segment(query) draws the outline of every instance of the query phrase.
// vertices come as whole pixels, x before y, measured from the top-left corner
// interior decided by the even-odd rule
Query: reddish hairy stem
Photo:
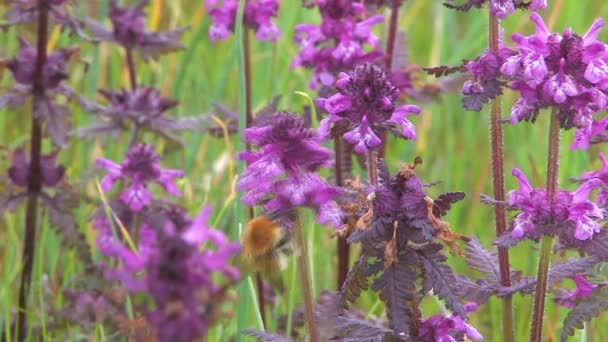
[[[402,4],[402,0],[393,0],[391,8],[391,13],[388,32],[385,61],[385,69],[389,76],[391,72],[395,45],[397,31],[399,16],[399,10]],[[386,143],[388,135],[385,131],[381,136],[382,141],[381,145],[379,149],[379,155],[382,159],[384,157],[386,149]]]
[[[553,242],[553,236],[546,236],[542,238],[541,251],[538,268],[533,311],[533,316],[530,341],[535,342],[541,342],[544,316],[544,311],[546,295],[548,283],[548,274],[550,266]],[[551,204],[551,211],[553,207],[558,185],[559,159],[560,153],[559,149],[560,145],[560,126],[556,108],[551,114],[549,136],[549,143],[547,165],[547,184],[546,182],[547,195]]]
[[[504,150],[502,125],[498,122],[502,117],[501,96],[492,99],[490,117],[491,155],[494,198],[499,201],[504,201],[505,197],[504,182]],[[503,334],[506,342],[514,342],[514,325],[512,296],[510,295],[502,298],[503,306],[502,314]],[[511,285],[510,274],[510,264],[509,260],[508,249],[498,247],[499,266],[502,286],[507,287]],[[499,48],[499,19],[489,13],[489,48],[492,53],[497,53]],[[500,236],[507,230],[506,225],[505,208],[501,205],[494,206],[495,214],[496,236]]]
[[[30,137],[30,161],[28,179],[28,197],[26,207],[25,234],[22,255],[22,260],[24,264],[21,276],[19,294],[19,308],[17,320],[16,340],[23,340],[26,336],[26,323],[27,299],[29,291],[34,260],[38,205],[38,194],[40,193],[42,184],[40,164],[42,139],[42,122],[35,115],[38,105],[44,98],[43,72],[47,59],[48,25],[49,5],[48,0],[40,0],[38,3],[39,9],[37,33],[37,56],[33,84],[33,107]]]
[[[314,315],[313,296],[311,284],[310,269],[307,246],[302,229],[302,227],[298,219],[295,229],[295,234],[296,242],[300,251],[298,258],[299,267],[298,268],[300,275],[300,283],[302,287],[304,306],[304,315],[309,334],[309,342],[318,342],[319,338]]]
[[[126,52],[127,67],[129,76],[130,83],[131,87],[133,90],[137,88],[137,82],[136,69],[133,57],[133,53],[131,48],[125,48]]]
[[[337,289],[340,290],[346,278],[348,272],[349,258],[349,252],[350,246],[346,241],[347,237],[338,237],[337,243],[338,257],[338,266]],[[344,185],[342,171],[342,137],[338,136],[334,138],[335,163],[334,166],[335,181],[337,186],[340,187]]]
[[[370,182],[373,186],[377,186],[378,184],[378,167],[377,169],[378,156],[375,150],[369,150],[368,153],[368,173],[370,181]]]
[[[251,127],[253,120],[252,105],[251,70],[251,64],[250,41],[249,34],[250,36],[249,28],[244,27],[243,36],[244,67],[245,75],[245,82],[246,128]],[[266,326],[265,305],[265,297],[263,285],[263,281],[259,273],[256,276],[256,287],[258,299],[258,305],[263,324]],[[255,215],[253,206],[248,209],[249,219],[253,219]],[[252,146],[248,143],[246,143],[246,151],[250,151]]]

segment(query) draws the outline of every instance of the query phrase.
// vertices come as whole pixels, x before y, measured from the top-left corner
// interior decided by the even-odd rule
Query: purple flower
[[[281,33],[277,26],[270,20],[278,15],[279,3],[277,0],[248,0],[245,5],[243,22],[245,26],[250,28],[256,31],[256,37],[262,41],[276,41]],[[213,21],[209,31],[209,38],[214,41],[227,39],[230,34],[234,30],[239,1],[237,0],[205,0],[205,6],[208,11]]]
[[[339,124],[340,132],[348,142],[354,145],[357,152],[362,154],[381,145],[380,135],[385,132],[391,131],[402,138],[415,139],[416,135],[415,127],[406,117],[412,114],[417,114],[421,111],[418,106],[410,105],[396,107],[395,103],[399,96],[399,90],[392,85],[383,69],[372,64],[357,66],[350,74],[342,73],[336,83],[336,87],[339,92],[328,98],[317,98],[317,103],[323,107],[329,115],[320,122],[319,132],[325,138],[331,133],[331,123]]]
[[[512,88],[520,93],[520,98],[512,109],[510,122],[516,123],[522,120],[535,120],[539,111],[545,108],[556,108],[562,128],[568,129],[574,127],[583,132],[577,134],[579,140],[585,140],[584,136],[589,136],[593,118],[597,113],[606,108],[606,93],[608,82],[608,46],[596,39],[605,22],[601,19],[596,20],[585,35],[580,36],[567,29],[561,34],[549,32],[542,19],[537,13],[532,13],[530,17],[537,27],[534,35],[526,36],[516,33],[511,36],[517,48],[505,58],[500,70],[503,75],[512,81]],[[588,145],[584,142],[574,143],[572,148],[584,148]]]
[[[8,171],[8,178],[15,184],[22,187],[27,188],[29,179],[30,166],[30,162],[29,158],[22,149],[17,149],[13,155],[12,164]],[[51,153],[53,154],[42,155],[40,159],[40,164],[42,185],[49,187],[53,187],[60,183],[65,174],[65,167],[56,164],[56,153]]]
[[[566,222],[575,226],[574,237],[579,240],[587,240],[592,238],[595,233],[599,233],[601,228],[597,221],[603,218],[603,213],[595,203],[589,199],[590,192],[602,184],[599,179],[592,179],[585,182],[573,193],[563,190],[557,190],[553,203],[549,199],[545,190],[532,187],[526,177],[520,169],[514,168],[512,172],[513,176],[517,178],[519,185],[519,189],[510,191],[507,196],[509,208],[521,211],[513,220],[512,237],[518,239],[525,237],[537,238],[539,234],[548,233],[555,233],[551,228],[558,227],[563,227]]]
[[[127,153],[125,160],[120,164],[104,158],[97,159],[96,164],[101,167],[105,168],[108,173],[104,178],[101,184],[103,192],[109,192],[116,180],[124,179],[129,182],[128,188],[123,191],[120,197],[123,202],[128,205],[134,211],[140,211],[153,199],[152,195],[147,189],[147,184],[154,181],[162,186],[169,193],[175,196],[181,195],[177,186],[174,182],[174,179],[183,177],[183,171],[174,169],[161,169],[159,164],[160,156],[154,151],[154,147],[150,145],[138,144],[130,149]]]
[[[560,290],[554,299],[559,305],[570,308],[574,308],[579,300],[591,295],[594,289],[598,287],[598,286],[589,282],[584,275],[577,275],[571,278],[574,280],[576,287],[572,291]]]
[[[115,42],[121,45],[126,49],[131,50],[139,50],[144,58],[156,58],[162,54],[184,48],[180,41],[181,36],[185,29],[183,28],[162,32],[149,32],[145,26],[145,17],[144,8],[148,4],[148,0],[140,0],[132,7],[120,7],[117,0],[111,0],[110,3],[109,15],[112,22],[113,29],[109,30],[99,23],[92,20],[86,21],[92,33],[95,38],[104,41]]]
[[[292,67],[301,66],[315,70],[310,85],[311,89],[317,89],[319,81],[323,86],[330,86],[334,81],[337,73],[349,70],[359,64],[376,61],[384,55],[377,36],[372,33],[372,28],[383,21],[383,16],[379,15],[364,18],[365,8],[362,3],[354,1],[328,0],[318,0],[317,5],[321,14],[322,23],[318,26],[310,24],[300,24],[295,27],[295,40],[300,46],[300,52],[293,60]]]
[[[231,281],[236,281],[239,276],[238,270],[229,264],[229,259],[239,251],[240,243],[230,242],[222,232],[209,228],[207,222],[211,209],[205,206],[195,219],[179,225],[172,221],[162,229],[158,248],[146,266],[147,273],[146,282],[150,294],[154,300],[156,309],[148,313],[148,318],[157,331],[159,340],[166,341],[170,340],[187,341],[204,336],[216,315],[222,300],[226,299],[224,290],[216,284],[216,274],[222,274]],[[207,245],[210,241],[213,250]],[[207,247],[201,250],[202,245]]]
[[[455,342],[459,340],[455,337],[459,334],[465,334],[468,339],[473,340],[482,340],[483,336],[471,325],[466,322],[463,318],[457,315],[446,316],[444,315],[435,315],[427,319],[423,319],[420,323],[419,328],[419,337],[421,341],[450,342]],[[466,312],[471,312],[476,310],[478,306],[476,303],[469,303],[464,306]]]
[[[597,204],[601,207],[606,208],[608,205],[608,160],[603,152],[600,152],[599,155],[602,165],[602,169],[584,173],[579,179],[583,181],[587,181],[595,179],[599,179],[601,182],[601,187],[596,200]]]
[[[12,4],[12,6],[3,16],[5,22],[0,24],[0,28],[5,29],[10,26],[29,23],[36,21],[38,18],[40,4],[39,0],[8,0],[4,3]],[[49,10],[49,18],[54,22],[58,24],[63,28],[67,28],[78,35],[83,38],[87,38],[83,31],[83,23],[72,16],[68,7],[68,0],[48,0]]]
[[[263,117],[252,127],[246,129],[243,134],[244,140],[257,147],[257,151],[251,152],[241,152],[239,158],[247,162],[248,166],[242,175],[238,187],[240,191],[244,191],[243,202],[248,205],[264,204],[266,210],[270,212],[287,210],[299,206],[310,206],[316,210],[318,219],[321,224],[331,224],[337,227],[341,224],[341,216],[339,208],[333,201],[338,195],[338,189],[328,184],[315,173],[319,168],[331,165],[331,151],[321,146],[319,137],[305,123],[304,119],[291,113],[280,112],[267,117]]]
[[[515,12],[516,9],[529,9],[533,11],[536,11],[540,9],[546,9],[547,5],[547,0],[533,0],[529,1],[521,0],[469,0],[460,5],[454,5],[450,4],[455,0],[447,0],[450,2],[445,6],[458,10],[467,11],[474,7],[477,8],[481,8],[486,3],[488,3],[489,9],[491,14],[501,19],[504,19]]]

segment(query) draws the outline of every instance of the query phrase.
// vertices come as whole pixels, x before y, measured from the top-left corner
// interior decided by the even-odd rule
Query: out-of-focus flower
[[[315,209],[317,213],[317,218],[321,224],[331,224],[338,228],[341,224],[341,214],[337,205],[333,200],[338,196],[338,189],[330,185],[315,173],[319,168],[329,166],[331,162],[331,151],[321,146],[319,136],[305,123],[304,119],[291,113],[280,112],[261,119],[251,127],[246,129],[243,135],[245,141],[257,147],[257,151],[251,152],[241,152],[240,158],[249,164],[239,181],[239,190],[244,191],[243,202],[250,206],[263,203],[268,212],[288,210],[300,206],[309,206]]]
[[[513,190],[508,193],[508,204],[510,208],[521,211],[513,220],[512,237],[518,239],[525,237],[537,238],[542,234],[556,234],[555,228],[562,229],[568,228],[567,222],[573,224],[575,229],[574,237],[579,240],[587,240],[592,238],[595,233],[599,233],[601,228],[597,221],[603,218],[603,213],[595,203],[589,199],[591,191],[601,185],[602,181],[598,179],[592,179],[585,181],[574,193],[564,190],[558,190],[552,203],[548,197],[546,190],[532,187],[526,177],[520,169],[514,168],[512,173],[518,180],[519,190]]]
[[[139,50],[144,58],[157,58],[159,55],[184,48],[179,38],[186,29],[182,28],[160,32],[152,32],[148,31],[145,25],[145,16],[144,9],[150,0],[141,0],[131,7],[120,7],[117,0],[110,0],[109,16],[113,27],[110,31],[99,23],[89,19],[87,23],[95,39],[106,41],[114,42],[121,45],[126,49],[133,50]]]
[[[503,19],[515,12],[516,9],[529,9],[533,11],[536,11],[540,9],[546,9],[547,5],[547,0],[533,0],[529,1],[521,0],[468,0],[458,6],[451,3],[455,0],[448,0],[447,7],[450,8],[463,11],[467,11],[474,7],[476,8],[480,8],[487,3],[491,14],[501,19]]]
[[[40,166],[42,185],[49,187],[54,187],[62,180],[65,174],[65,169],[63,166],[56,164],[56,153],[51,153],[53,154],[42,155],[40,159]],[[17,149],[13,156],[12,164],[8,171],[9,179],[15,184],[22,187],[27,187],[29,178],[30,166],[30,161],[25,152],[21,149]]]
[[[560,290],[554,299],[560,305],[571,308],[575,307],[579,300],[588,296],[590,296],[594,289],[598,287],[598,286],[589,282],[584,275],[577,275],[572,278],[574,281],[576,286],[575,289],[569,291],[565,290]]]
[[[476,329],[476,328],[469,324],[461,317],[457,315],[448,316],[440,315],[435,315],[427,319],[423,319],[420,323],[419,332],[420,341],[451,342],[459,341],[455,335],[464,333],[468,339],[477,341],[483,339],[483,337]],[[478,306],[476,303],[469,303],[464,306],[466,312],[471,312],[476,310]]]
[[[322,23],[318,26],[311,24],[300,24],[295,27],[295,40],[300,46],[300,52],[293,60],[292,67],[302,66],[313,70],[314,74],[310,84],[311,89],[317,89],[319,82],[326,87],[334,83],[335,77],[338,73],[351,69],[359,64],[376,61],[384,56],[377,36],[372,33],[372,28],[383,21],[383,16],[379,15],[364,18],[365,7],[362,3],[355,1],[329,0],[318,0],[317,5],[321,14]]]
[[[596,39],[604,23],[603,19],[597,19],[582,37],[567,29],[561,34],[549,32],[542,19],[537,13],[532,13],[530,17],[537,27],[534,35],[526,36],[516,33],[511,36],[516,45],[516,49],[504,62],[501,67],[502,74],[513,81],[512,88],[520,93],[520,98],[512,109],[510,121],[514,123],[524,120],[535,120],[540,110],[546,108],[557,108],[562,129],[575,127],[579,129],[578,135],[588,132],[594,115],[606,108],[606,93],[608,82],[608,46]],[[572,147],[585,147],[577,144]]]
[[[584,181],[588,181],[593,179],[597,179],[601,180],[602,184],[600,190],[596,199],[597,204],[601,207],[606,208],[608,205],[608,160],[603,152],[600,152],[599,155],[602,165],[601,169],[587,172],[580,176],[580,180]]]
[[[277,16],[280,3],[276,0],[248,0],[245,4],[243,22],[244,25],[256,31],[256,37],[262,41],[276,41],[281,33],[278,27],[272,22],[272,18]],[[205,0],[205,6],[209,12],[213,22],[209,30],[209,36],[211,40],[225,40],[235,28],[235,23],[239,2],[238,0]]]
[[[155,152],[152,145],[139,144],[132,147],[127,153],[125,160],[120,164],[104,158],[97,159],[96,164],[101,167],[105,168],[108,173],[104,178],[101,185],[103,191],[108,192],[112,189],[114,182],[118,180],[125,180],[130,184],[121,195],[120,199],[134,211],[139,211],[152,200],[152,195],[147,189],[147,184],[151,182],[155,182],[159,184],[169,193],[175,196],[181,195],[177,186],[174,182],[174,179],[183,177],[183,171],[175,169],[161,169],[159,164],[160,160],[160,156]]]
[[[4,2],[13,6],[3,15],[4,22],[0,24],[0,28],[4,29],[10,26],[34,22],[38,19],[39,10],[40,4],[40,0],[8,0]],[[61,25],[62,29],[67,28],[78,35],[83,38],[88,38],[83,30],[83,23],[72,16],[67,7],[68,0],[51,0],[47,2],[49,7],[49,18],[54,22]]]
[[[382,143],[380,137],[383,132],[391,131],[402,138],[409,139],[416,139],[416,129],[406,116],[420,113],[420,108],[413,105],[405,105],[397,108],[395,104],[399,96],[399,90],[392,85],[383,69],[373,64],[365,64],[356,67],[350,74],[341,73],[335,85],[339,92],[328,98],[317,98],[317,103],[323,107],[329,115],[320,122],[319,134],[324,138],[330,135],[332,123],[340,125],[340,132],[349,143],[355,145],[355,150],[359,153],[364,153],[369,149],[374,149]],[[399,126],[400,130],[394,128]]]
[[[159,340],[189,341],[205,335],[213,319],[217,319],[220,302],[225,299],[225,289],[217,285],[213,274],[222,274],[231,281],[237,280],[239,276],[238,270],[229,264],[229,259],[239,251],[240,243],[230,242],[222,232],[209,228],[207,220],[211,210],[206,206],[196,218],[183,225],[173,223],[166,226],[162,231],[157,249],[147,265],[147,287],[156,305],[156,309],[148,313],[148,319],[156,329]],[[207,245],[203,250],[199,249],[210,242],[214,249]]]

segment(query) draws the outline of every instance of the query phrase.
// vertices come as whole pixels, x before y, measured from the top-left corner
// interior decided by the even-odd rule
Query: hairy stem
[[[130,85],[132,89],[136,89],[137,87],[137,82],[136,69],[133,57],[133,52],[131,48],[125,48],[126,52],[127,67],[129,76],[130,84]]]
[[[491,155],[494,198],[499,201],[504,201],[505,197],[504,174],[504,150],[502,125],[498,122],[502,117],[502,107],[501,96],[492,99],[490,117]],[[512,296],[510,295],[502,298],[503,305],[502,316],[503,334],[505,342],[514,342],[514,325]],[[507,248],[498,248],[498,254],[501,282],[502,286],[511,287],[509,254]],[[489,48],[492,53],[498,53],[499,45],[499,34],[500,24],[499,19],[489,13]],[[499,205],[494,206],[495,214],[496,236],[502,235],[506,230],[506,223],[505,210],[504,206]]]
[[[368,162],[367,160],[368,168],[368,173],[370,181],[370,182],[373,186],[377,186],[378,184],[378,169],[377,165],[378,161],[378,155],[376,151],[374,150],[369,150],[368,153]]]
[[[347,237],[338,237],[337,243],[338,257],[338,267],[337,290],[340,290],[346,278],[348,272],[349,258],[349,253],[350,247],[346,241]],[[338,136],[334,138],[334,146],[335,158],[334,171],[336,186],[340,187],[344,185],[343,179],[342,152],[342,137]]]
[[[300,222],[297,222],[295,229],[294,227],[295,233],[296,243],[300,252],[298,259],[299,266],[297,267],[300,274],[300,282],[302,287],[304,306],[304,315],[309,335],[309,342],[317,342],[319,340],[314,313],[313,298],[311,283],[310,268],[308,254],[307,243],[306,243]]]
[[[391,72],[396,39],[399,17],[399,10],[402,4],[403,0],[392,0],[391,13],[389,24],[387,40],[385,62],[385,69],[389,77]],[[386,146],[388,135],[385,131],[381,136],[382,142],[379,151],[379,155],[382,159],[385,154]]]
[[[533,316],[530,341],[535,342],[541,342],[542,338],[542,330],[543,326],[545,301],[547,289],[548,275],[551,259],[554,236],[546,236],[542,238],[540,259],[538,267],[533,310]],[[551,204],[551,210],[553,210],[555,196],[558,185],[560,129],[560,125],[556,109],[551,113],[551,119],[549,135],[549,143],[547,167],[547,181],[546,185],[547,191],[547,195]]]
[[[42,136],[42,121],[36,114],[38,105],[44,101],[43,71],[47,60],[48,25],[49,5],[48,0],[40,0],[38,4],[39,8],[37,32],[37,55],[33,85],[33,108],[30,137],[30,161],[28,179],[28,197],[26,207],[25,234],[22,255],[22,260],[24,264],[21,276],[19,294],[19,309],[17,319],[17,325],[16,340],[24,340],[26,336],[26,325],[27,299],[29,291],[34,260],[38,207],[38,197],[42,185],[40,162],[41,158]]]
[[[251,58],[250,45],[250,35],[249,28],[244,28],[243,37],[244,68],[245,78],[245,100],[246,122],[246,128],[251,127],[253,121],[252,104]],[[266,326],[265,305],[265,298],[262,279],[260,274],[256,274],[256,287],[258,299],[258,305],[263,324]],[[248,210],[249,218],[250,219],[254,218],[254,208],[250,207]],[[246,150],[250,152],[251,147],[248,142],[246,145]]]

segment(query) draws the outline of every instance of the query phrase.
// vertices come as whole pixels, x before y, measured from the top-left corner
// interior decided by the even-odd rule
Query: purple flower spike
[[[16,185],[26,188],[28,185],[30,166],[30,162],[29,158],[22,149],[17,149],[13,155],[12,164],[8,171],[9,179]],[[42,155],[40,162],[42,185],[49,187],[53,187],[60,183],[65,174],[65,167],[56,164],[56,153],[51,153],[53,154]]]
[[[100,158],[95,162],[100,167],[105,168],[108,174],[103,179],[101,184],[103,192],[107,192],[111,190],[115,181],[122,179],[129,180],[129,185],[125,191],[120,196],[121,200],[133,210],[137,212],[142,210],[146,205],[150,203],[153,197],[147,189],[147,184],[154,181],[162,186],[169,193],[175,196],[181,195],[173,179],[183,177],[183,171],[172,169],[161,169],[159,164],[160,160],[160,156],[154,151],[154,147],[150,145],[138,144],[129,150],[124,161],[120,164],[104,158]]]
[[[500,69],[503,76],[512,81],[511,88],[519,92],[521,97],[512,109],[510,123],[516,123],[523,120],[535,121],[540,109],[557,108],[562,129],[577,128],[576,139],[571,148],[588,148],[592,136],[599,134],[599,127],[593,127],[593,117],[606,108],[606,93],[608,81],[608,46],[596,39],[604,23],[600,18],[594,22],[587,33],[582,37],[567,29],[562,34],[549,32],[541,16],[533,12],[530,17],[536,27],[535,35],[527,36],[513,34],[512,39],[516,44],[516,50],[512,51],[505,50],[502,54],[502,65]],[[544,4],[534,3],[531,5],[540,6]]]
[[[281,33],[277,26],[272,22],[272,18],[277,16],[280,3],[276,0],[248,0],[245,5],[243,23],[246,26],[256,31],[256,38],[262,41],[275,41],[280,37]],[[209,38],[213,41],[227,39],[234,30],[239,1],[237,0],[205,0],[205,6],[213,21],[209,31]]]
[[[589,282],[584,275],[577,275],[572,278],[574,281],[576,286],[574,290],[568,291],[564,290],[560,290],[554,299],[560,305],[570,308],[574,308],[578,302],[582,299],[591,295],[594,289],[598,287],[598,286]]]
[[[241,178],[238,185],[239,190],[245,192],[242,199],[245,204],[252,206],[263,203],[266,211],[271,212],[288,210],[300,206],[309,206],[317,212],[318,221],[322,224],[331,224],[338,228],[342,223],[340,210],[334,200],[338,195],[338,189],[330,185],[314,173],[322,167],[331,166],[331,151],[321,146],[319,137],[305,122],[303,118],[287,112],[281,112],[268,116],[259,118],[257,123],[244,131],[243,136],[245,141],[257,147],[257,151],[251,152],[241,152],[239,158],[247,162],[248,166]]]
[[[335,85],[339,92],[331,97],[317,99],[317,104],[321,105],[328,113],[328,117],[322,120],[320,124],[320,132],[324,137],[330,133],[330,127],[332,123],[338,123],[337,133],[342,134],[347,141],[355,146],[355,150],[359,153],[366,153],[368,149],[374,149],[381,144],[380,136],[385,132],[389,131],[404,139],[416,139],[416,131],[414,125],[408,120],[407,116],[420,113],[421,109],[413,105],[406,105],[397,108],[395,104],[399,96],[399,90],[392,85],[383,69],[372,64],[358,66],[349,74],[341,73]]]
[[[113,28],[109,30],[99,23],[89,20],[87,23],[91,32],[97,40],[115,42],[130,50],[140,50],[144,59],[153,58],[157,58],[159,55],[184,48],[180,41],[181,36],[185,29],[181,28],[163,32],[149,32],[145,26],[145,14],[144,9],[150,0],[140,0],[132,7],[120,7],[117,0],[111,0],[110,5],[109,14]]]
[[[311,89],[316,89],[319,85],[330,86],[338,73],[351,69],[357,65],[376,61],[383,57],[384,53],[379,43],[379,38],[371,32],[373,27],[383,22],[383,16],[378,15],[365,18],[363,14],[366,8],[360,3],[355,1],[325,0],[319,0],[316,4],[321,14],[321,24],[318,26],[310,24],[300,24],[295,27],[295,40],[300,46],[300,52],[293,60],[292,67],[301,66],[315,70],[310,85]]]
[[[578,240],[589,240],[595,234],[600,232],[599,220],[603,219],[603,213],[594,202],[589,199],[591,191],[601,186],[603,181],[596,179],[591,179],[582,184],[574,193],[559,189],[552,204],[549,199],[545,190],[533,188],[522,171],[515,167],[512,173],[518,180],[520,189],[509,192],[507,203],[511,209],[521,211],[513,220],[511,236],[516,239],[520,239],[524,237],[537,238],[542,234],[558,234],[574,228],[574,237]]]

